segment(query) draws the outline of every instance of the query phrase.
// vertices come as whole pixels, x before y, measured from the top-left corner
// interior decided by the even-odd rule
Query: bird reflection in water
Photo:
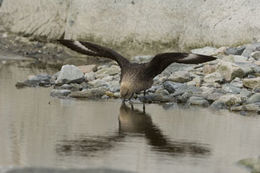
[[[91,156],[95,155],[95,152],[102,151],[107,151],[112,148],[116,147],[120,142],[125,142],[124,140],[126,136],[135,137],[145,136],[145,138],[150,146],[151,146],[153,151],[155,151],[169,155],[176,156],[185,154],[188,154],[196,156],[209,155],[210,151],[209,147],[205,144],[198,143],[194,142],[172,141],[166,136],[163,133],[152,121],[151,116],[145,112],[145,106],[142,111],[136,109],[135,110],[133,106],[129,107],[123,103],[120,108],[119,121],[119,130],[114,135],[108,136],[84,137],[74,140],[64,140],[59,142],[56,146],[56,152],[60,155],[70,155],[87,156]]]

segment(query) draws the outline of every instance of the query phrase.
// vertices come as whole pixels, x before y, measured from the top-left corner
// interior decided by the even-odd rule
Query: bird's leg
[[[143,103],[143,113],[145,114],[146,113],[145,108],[145,103]]]
[[[143,103],[145,103],[146,99],[145,95],[146,97],[146,90],[144,90],[143,93]]]
[[[134,107],[132,102],[129,102],[131,106],[131,110],[134,110]]]

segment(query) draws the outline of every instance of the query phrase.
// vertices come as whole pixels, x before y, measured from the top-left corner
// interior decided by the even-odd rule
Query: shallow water
[[[150,104],[145,106],[145,113],[141,104],[134,105],[134,110],[128,105],[121,105],[120,100],[97,101],[86,100],[60,99],[50,97],[50,88],[35,88],[15,89],[15,82],[24,80],[28,75],[41,73],[47,71],[33,68],[25,68],[19,63],[4,62],[0,67],[0,167],[38,167],[73,168],[104,168],[137,172],[145,172],[149,173],[166,172],[187,173],[229,172],[244,173],[249,171],[236,164],[238,160],[250,157],[257,157],[260,152],[260,116],[243,116],[226,111],[214,112],[208,109],[190,108],[179,108],[175,106]],[[48,73],[54,72],[48,69]]]

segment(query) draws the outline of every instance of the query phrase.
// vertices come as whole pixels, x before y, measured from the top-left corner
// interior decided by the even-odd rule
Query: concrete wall
[[[160,48],[170,48],[177,45],[182,48],[197,47],[208,45],[220,46],[229,45],[242,44],[246,42],[252,42],[260,39],[260,0],[193,0],[134,0],[18,0],[4,0],[0,9],[0,18],[4,26],[13,32],[36,37],[45,37],[49,39],[58,39],[63,35],[67,38],[71,39],[88,40],[115,46],[127,46],[138,47],[139,44],[149,49]]]

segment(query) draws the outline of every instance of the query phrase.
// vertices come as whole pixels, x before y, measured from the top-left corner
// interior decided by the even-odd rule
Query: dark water
[[[34,88],[16,89],[14,85],[18,81],[24,80],[28,75],[41,73],[47,71],[34,68],[25,68],[23,63],[12,63],[4,61],[0,65],[0,165],[3,169],[7,167],[38,167],[73,168],[101,168],[121,170],[135,172],[145,172],[150,173],[165,172],[188,173],[192,172],[199,173],[220,173],[229,172],[244,173],[248,171],[235,163],[239,160],[260,155],[260,118],[256,116],[247,117],[225,111],[216,112],[206,109],[190,108],[186,109],[153,104],[147,105],[144,113],[142,105],[136,104],[133,109],[127,105],[121,105],[120,100],[99,101],[50,98],[50,88]],[[48,73],[54,72],[49,69]]]

